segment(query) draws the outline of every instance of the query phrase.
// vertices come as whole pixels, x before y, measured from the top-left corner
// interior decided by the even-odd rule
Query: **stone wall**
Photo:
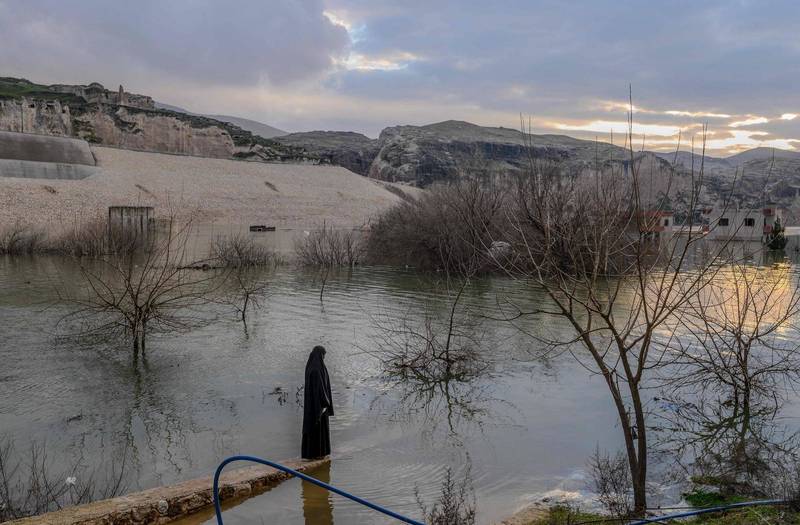
[[[6,525],[138,525],[167,523],[203,510],[213,504],[212,477],[208,476],[170,486],[155,488],[115,498],[69,508],[29,518],[6,522]],[[240,500],[264,491],[289,478],[288,474],[269,467],[257,465],[228,471],[222,475],[220,482],[220,501]],[[309,461],[297,460],[282,462],[288,467],[303,472],[319,467],[330,459]]]

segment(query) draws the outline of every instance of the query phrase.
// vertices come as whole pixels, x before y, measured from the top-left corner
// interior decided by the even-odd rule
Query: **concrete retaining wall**
[[[92,525],[138,525],[167,523],[197,512],[213,504],[212,493],[212,485],[213,477],[209,476],[169,486],[151,489],[115,498],[69,508],[29,518],[7,522],[6,525],[67,525],[71,524]],[[220,496],[223,501],[244,498],[265,490],[289,478],[287,474],[270,467],[258,465],[227,471],[222,476],[220,482]],[[311,461],[295,460],[281,462],[285,465],[299,471],[312,470],[326,463],[329,459]]]
[[[77,180],[86,178],[98,172],[99,168],[80,164],[71,164],[4,159],[0,158],[0,177],[25,178],[61,180]]]
[[[4,131],[0,131],[0,159],[7,159],[29,161],[85,165],[94,166],[96,162],[87,142],[80,139]]]

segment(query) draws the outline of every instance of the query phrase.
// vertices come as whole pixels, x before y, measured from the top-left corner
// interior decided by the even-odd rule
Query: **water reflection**
[[[301,495],[303,507],[303,516],[305,521],[305,525],[331,525],[334,523],[333,518],[333,507],[331,499],[331,495],[328,490],[307,481],[302,481]],[[331,479],[331,475],[330,471],[331,467],[330,462],[326,462],[325,465],[309,474],[323,482],[330,484]]]
[[[459,467],[466,452],[473,458],[479,522],[491,522],[506,515],[531,493],[545,492],[580,468],[598,443],[605,448],[618,443],[617,429],[607,423],[613,414],[603,383],[591,379],[568,359],[554,359],[545,373],[529,349],[531,342],[517,328],[488,320],[481,323],[475,352],[490,365],[477,374],[422,385],[392,380],[384,374],[379,360],[364,351],[375,347],[373,312],[412,312],[422,320],[426,302],[435,305],[438,317],[447,318],[447,302],[436,290],[420,288],[419,277],[401,270],[359,267],[348,273],[332,272],[325,290],[324,311],[319,304],[320,283],[310,274],[283,267],[266,276],[271,286],[263,308],[251,311],[246,338],[240,320],[221,304],[217,323],[177,336],[159,335],[153,339],[146,358],[133,367],[129,347],[85,348],[73,343],[55,344],[46,329],[64,313],[56,306],[46,309],[37,306],[52,301],[54,287],[80,282],[72,262],[55,258],[34,258],[29,265],[0,258],[0,363],[0,428],[20,440],[47,438],[53,460],[69,462],[74,451],[83,449],[86,463],[106,463],[128,447],[131,454],[129,487],[133,490],[208,475],[224,456],[245,452],[278,460],[297,456],[302,411],[295,401],[308,349],[319,343],[331,349],[329,368],[338,411],[331,425],[334,454],[331,475],[341,487],[410,515],[420,512],[412,493],[417,483],[426,502],[437,495],[448,466]],[[304,524],[299,484],[289,482],[242,506],[235,522]],[[465,291],[464,304],[475,311],[495,307],[498,288],[517,286],[499,279],[488,279]],[[376,523],[374,515],[337,498],[336,520],[348,523]],[[535,330],[539,320],[525,320],[527,330]],[[537,302],[542,298],[531,290],[526,300]],[[517,425],[501,425],[512,419]]]

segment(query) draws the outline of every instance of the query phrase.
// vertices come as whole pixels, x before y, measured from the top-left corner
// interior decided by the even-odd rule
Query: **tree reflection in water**
[[[383,377],[388,383],[386,394],[397,394],[395,413],[397,418],[423,417],[429,432],[435,431],[441,422],[446,422],[449,436],[458,440],[458,427],[468,424],[482,426],[488,417],[499,418],[496,408],[490,412],[488,406],[503,402],[492,395],[495,385],[486,381],[493,378],[494,357],[483,344],[485,318],[473,311],[463,300],[470,282],[468,278],[454,279],[447,275],[443,292],[434,300],[428,300],[422,306],[421,311],[410,309],[400,314],[388,312],[372,317],[375,328],[374,348],[365,352],[379,359]],[[372,404],[381,401],[381,395]]]
[[[675,358],[664,381],[665,394],[659,397],[661,449],[677,458],[681,473],[701,478],[732,494],[769,495],[776,493],[775,483],[786,468],[794,463],[800,443],[797,434],[789,432],[780,416],[787,394],[800,380],[800,328],[795,324],[800,311],[800,294],[795,277],[787,265],[759,268],[742,265],[734,265],[722,271],[692,300],[676,325],[677,335],[672,338],[668,346]]]

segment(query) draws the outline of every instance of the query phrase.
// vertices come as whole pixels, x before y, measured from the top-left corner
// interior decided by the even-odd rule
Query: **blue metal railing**
[[[217,467],[213,481],[213,496],[216,515],[218,525],[223,525],[221,506],[219,492],[219,479],[223,469],[230,463],[237,461],[245,461],[257,463],[272,467],[319,486],[374,510],[382,513],[405,523],[413,525],[423,525],[425,524],[406,517],[333,486],[278,463],[252,456],[242,455],[228,457]]]

